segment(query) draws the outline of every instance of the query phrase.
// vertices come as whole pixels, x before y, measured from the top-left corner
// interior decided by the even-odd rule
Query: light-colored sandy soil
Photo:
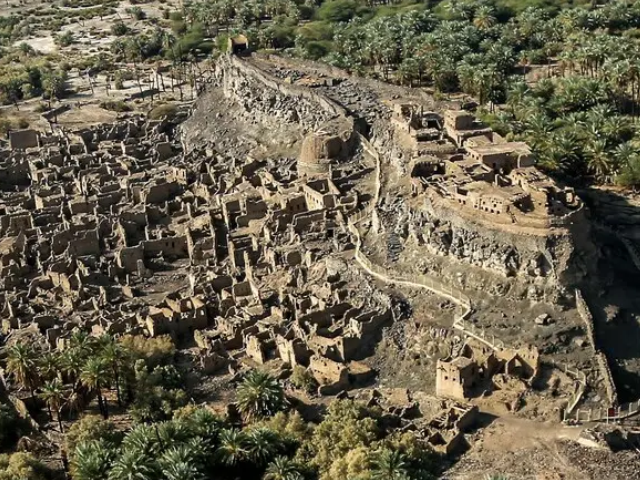
[[[640,467],[640,456],[633,452],[613,453],[609,451],[593,449],[581,446],[575,442],[581,433],[581,428],[564,426],[556,423],[541,423],[507,416],[493,419],[488,426],[472,437],[472,449],[441,478],[448,480],[474,480],[487,478],[492,475],[504,474],[508,479],[529,480],[630,480],[636,478]]]

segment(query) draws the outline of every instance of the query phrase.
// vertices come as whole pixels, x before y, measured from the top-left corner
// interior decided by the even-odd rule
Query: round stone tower
[[[337,163],[338,159],[344,154],[345,146],[344,142],[339,136],[330,134],[323,131],[309,133],[303,141],[300,154],[297,163],[297,168],[299,176],[311,176],[331,173],[331,165]]]

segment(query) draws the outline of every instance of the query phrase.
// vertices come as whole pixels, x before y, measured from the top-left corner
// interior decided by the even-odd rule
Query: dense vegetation
[[[63,431],[63,417],[72,418],[81,412],[92,399],[97,399],[99,411],[107,419],[109,415],[109,400],[104,392],[115,390],[117,404],[121,406],[125,403],[129,405],[132,416],[139,421],[160,420],[170,418],[174,409],[186,405],[187,399],[181,387],[181,377],[171,360],[176,350],[170,339],[163,337],[142,340],[127,336],[119,342],[107,335],[97,338],[78,332],[71,337],[69,344],[65,350],[43,351],[37,346],[26,343],[18,343],[7,348],[6,355],[6,371],[18,386],[39,397],[46,406],[50,419],[58,422],[60,431]]]
[[[5,454],[0,454],[0,480],[48,480],[52,478],[53,472],[30,454],[19,452],[11,455]]]
[[[16,51],[0,57],[0,104],[16,103],[22,100],[40,96],[48,100],[60,97],[64,91],[67,74],[65,70],[53,64],[49,59],[36,56],[34,50],[26,44],[22,44]]]
[[[74,480],[92,480],[134,478],[141,480],[161,479],[174,480],[220,478],[264,478],[268,480],[315,478],[338,480],[346,478],[371,479],[391,479],[430,478],[437,465],[435,457],[416,440],[414,435],[385,434],[378,426],[376,414],[351,401],[337,401],[330,406],[323,421],[313,428],[296,413],[279,413],[259,422],[240,424],[223,419],[204,408],[188,407],[177,412],[172,420],[151,424],[139,424],[124,435],[116,431],[112,423],[89,417],[74,426],[74,448],[71,458],[71,475]]]
[[[436,94],[461,92],[474,96],[486,112],[485,118],[499,131],[513,138],[529,141],[540,159],[540,165],[550,171],[575,179],[634,186],[640,185],[640,161],[636,123],[640,93],[640,56],[638,48],[640,33],[640,2],[613,2],[594,7],[586,1],[579,5],[540,1],[518,2],[503,0],[383,3],[355,0],[328,0],[319,4],[286,0],[256,0],[239,4],[225,0],[189,3],[185,7],[185,19],[213,34],[221,28],[247,33],[256,48],[277,48],[307,59],[321,60],[352,71],[408,85],[434,88]],[[551,77],[540,81],[534,81],[532,70],[540,77]]]
[[[235,406],[225,418],[203,407],[187,406],[189,399],[180,373],[174,364],[175,348],[169,338],[124,337],[120,342],[109,336],[95,338],[77,332],[64,350],[45,352],[27,343],[12,345],[7,350],[5,365],[11,380],[41,400],[53,427],[65,434],[64,450],[72,480],[160,479],[175,480],[235,479],[300,480],[304,478],[330,480],[349,478],[364,480],[389,479],[429,479],[441,467],[438,457],[412,433],[402,434],[385,429],[381,413],[348,400],[332,402],[319,425],[307,424],[290,405],[279,382],[268,374],[255,370],[248,373],[237,388]],[[50,478],[51,472],[31,456],[20,454],[0,456],[0,465],[6,464],[7,471],[22,472],[6,476],[8,480],[37,480]],[[119,430],[109,417],[113,410],[126,413],[133,423],[131,429]],[[0,426],[14,428],[20,421],[8,408],[0,409]],[[87,415],[76,419],[95,404],[100,415]],[[2,438],[5,449],[18,438],[6,436]]]

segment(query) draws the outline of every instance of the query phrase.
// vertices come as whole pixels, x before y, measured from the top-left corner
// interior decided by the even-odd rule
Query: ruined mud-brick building
[[[532,296],[552,295],[583,281],[598,254],[591,243],[583,204],[572,189],[560,185],[536,168],[530,148],[524,143],[507,140],[482,123],[470,112],[461,109],[461,102],[433,100],[415,91],[364,79],[354,79],[337,70],[287,59],[255,56],[243,62],[262,69],[278,79],[295,94],[304,88],[331,100],[347,110],[359,132],[365,136],[379,155],[385,187],[380,199],[373,227],[379,242],[388,242],[391,250],[399,235],[401,241],[414,240],[434,258],[429,266],[432,270],[451,270],[451,266],[470,265],[475,268],[466,271],[486,272],[487,278],[512,279],[529,288]],[[420,258],[420,251],[415,249],[411,254]],[[408,190],[414,198],[405,198]]]
[[[476,341],[466,342],[459,354],[453,358],[438,360],[436,370],[436,396],[461,400],[467,400],[492,390],[492,380],[495,374],[502,374],[526,381],[529,386],[539,377],[541,367],[540,356],[536,347],[528,346],[518,349],[503,348],[494,349]]]
[[[371,380],[373,372],[361,362],[364,352],[394,316],[393,301],[352,265],[355,218],[385,238],[387,200],[393,193],[389,178],[406,181],[411,201],[400,200],[411,215],[391,213],[404,224],[398,235],[413,236],[430,254],[452,257],[501,274],[558,280],[570,270],[572,250],[568,225],[581,226],[582,205],[571,190],[557,186],[534,168],[527,145],[505,141],[464,112],[402,104],[394,110],[366,92],[353,96],[346,80],[326,79],[302,86],[282,78],[281,71],[266,68],[257,60],[224,56],[217,62],[209,92],[193,105],[194,116],[178,127],[178,121],[150,121],[134,115],[113,123],[48,136],[25,131],[12,135],[13,148],[0,152],[0,233],[2,324],[7,333],[32,325],[52,347],[62,347],[74,328],[109,334],[171,335],[179,342],[194,339],[198,367],[208,375],[243,365],[276,364],[306,367],[316,380],[321,394],[333,394]],[[225,103],[238,123],[267,126],[275,139],[296,139],[294,157],[247,148],[244,155],[224,146],[223,139],[202,144],[188,140],[193,130],[205,131],[197,118],[210,106],[209,93]],[[468,355],[445,365],[456,384],[441,379],[442,394],[463,399],[485,371],[482,362]],[[515,353],[513,358],[496,358],[506,372],[533,368],[530,359]]]
[[[526,143],[507,140],[477,120],[473,114],[462,110],[425,111],[423,107],[416,104],[399,102],[394,105],[391,121],[398,142],[403,145],[414,196],[422,200],[421,207],[412,212],[412,232],[432,253],[465,262],[499,274],[546,287],[574,285],[581,281],[594,253],[588,234],[589,225],[585,218],[583,204],[571,188],[561,186],[536,168],[532,152]]]
[[[330,260],[352,246],[346,218],[362,208],[369,187],[358,182],[371,172],[370,159],[365,157],[354,124],[343,108],[327,99],[291,87],[300,98],[295,100],[264,72],[233,61],[219,71],[215,84],[231,95],[234,88],[243,89],[243,98],[263,102],[265,92],[291,104],[284,123],[301,140],[296,159],[283,169],[283,159],[257,160],[251,156],[229,156],[210,148],[194,146],[186,152],[177,132],[178,121],[149,121],[140,116],[128,116],[115,123],[46,135],[31,130],[11,133],[11,148],[0,152],[0,230],[2,325],[7,335],[32,326],[52,348],[62,348],[74,329],[79,328],[98,334],[170,335],[179,342],[193,338],[197,346],[198,366],[209,375],[244,362],[253,365],[271,361],[307,367],[318,382],[321,393],[334,393],[371,378],[371,370],[358,361],[362,349],[392,317],[391,300],[371,287],[364,296],[358,290],[369,281]],[[252,109],[251,116],[271,115],[271,102]]]

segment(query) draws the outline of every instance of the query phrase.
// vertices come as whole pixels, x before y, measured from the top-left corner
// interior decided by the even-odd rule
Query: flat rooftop
[[[467,147],[467,150],[482,155],[506,153],[504,154],[512,153],[523,153],[530,154],[531,151],[528,145],[524,142],[505,142],[503,143],[493,143],[471,147]]]

